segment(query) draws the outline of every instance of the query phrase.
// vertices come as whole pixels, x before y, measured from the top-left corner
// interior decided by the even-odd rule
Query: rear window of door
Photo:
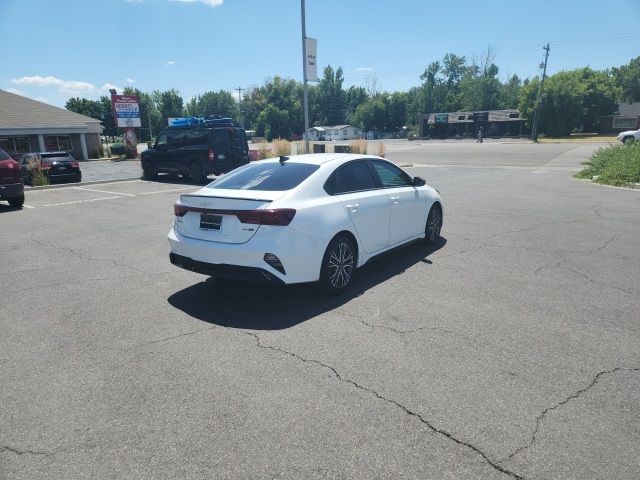
[[[7,160],[11,158],[4,150],[0,149],[0,160]]]
[[[375,171],[378,176],[383,187],[388,188],[408,186],[412,185],[411,179],[407,174],[397,167],[387,162],[376,160],[372,160],[371,163]]]
[[[189,146],[209,146],[209,130],[195,130],[193,131],[187,132],[186,137],[188,147]]]
[[[224,153],[228,153],[230,149],[229,140],[229,135],[227,129],[217,129],[213,131],[213,147],[214,151]]]
[[[286,191],[294,188],[306,179],[314,172],[318,170],[319,166],[309,164],[285,162],[281,163],[277,162],[257,162],[238,169],[224,176],[208,185],[208,188],[217,189],[255,190],[270,191]]]
[[[374,178],[365,160],[358,160],[340,166],[330,177],[325,184],[325,191],[331,195],[375,189],[376,186]]]
[[[238,152],[242,154],[247,154],[248,147],[245,132],[242,130],[234,129],[229,132],[230,134],[232,148],[234,149],[234,152]]]

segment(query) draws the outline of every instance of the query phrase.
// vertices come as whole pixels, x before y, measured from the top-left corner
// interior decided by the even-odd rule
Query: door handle
[[[355,203],[356,204],[350,204],[346,205],[346,207],[349,211],[353,212],[357,211],[359,204]]]
[[[400,198],[399,196],[393,196],[389,198],[391,199],[390,200],[394,203],[398,203]]]

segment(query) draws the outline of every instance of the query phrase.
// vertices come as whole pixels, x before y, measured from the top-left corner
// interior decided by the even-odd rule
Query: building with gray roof
[[[100,138],[103,128],[99,120],[5,91],[0,89],[0,147],[11,155],[33,152],[56,151],[69,151],[75,158],[80,159],[98,158],[100,151]]]

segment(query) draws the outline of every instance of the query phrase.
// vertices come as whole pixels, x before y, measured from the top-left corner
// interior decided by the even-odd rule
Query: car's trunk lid
[[[8,184],[17,183],[21,182],[21,173],[20,169],[19,164],[12,159],[8,159],[4,160],[0,160],[0,184]]]
[[[244,243],[250,240],[261,226],[255,223],[243,223],[242,219],[251,215],[249,212],[266,209],[274,201],[283,196],[285,192],[215,189],[208,188],[188,195],[181,195],[179,204],[187,210],[182,216],[178,216],[177,227],[180,234],[186,237],[202,240],[225,243]]]

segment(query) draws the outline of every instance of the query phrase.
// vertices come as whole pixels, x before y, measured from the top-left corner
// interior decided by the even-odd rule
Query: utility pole
[[[240,109],[241,125],[244,130],[244,116],[242,108],[242,90],[244,90],[240,87],[237,88],[239,95],[239,105]]]
[[[549,43],[542,49],[546,50],[542,77],[538,94],[537,102],[532,131],[532,141],[537,143],[539,123],[540,119],[540,113],[543,95],[544,82],[546,77],[547,64],[550,48]]]
[[[308,139],[309,127],[308,102],[308,93],[307,70],[306,66],[307,62],[306,39],[305,9],[305,0],[301,0],[301,14],[302,36],[303,77],[304,95],[304,133],[305,153],[309,153],[309,137]]]

